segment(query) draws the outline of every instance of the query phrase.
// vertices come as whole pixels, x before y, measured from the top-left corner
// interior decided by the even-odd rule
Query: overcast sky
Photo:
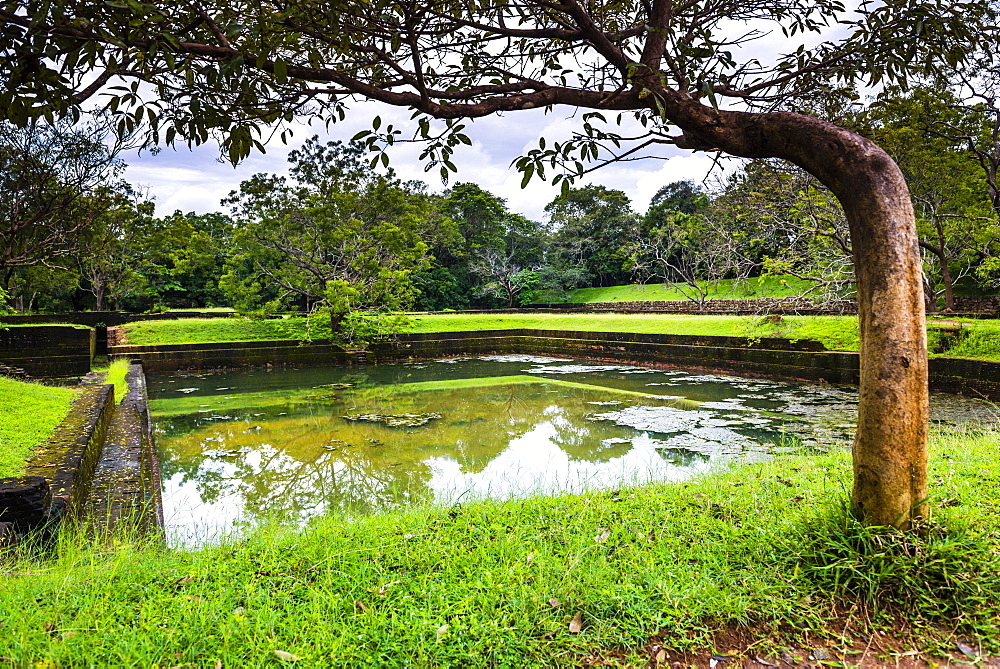
[[[252,175],[261,172],[285,174],[287,170],[287,153],[315,133],[325,140],[348,140],[358,131],[370,128],[374,115],[404,130],[404,136],[411,136],[414,126],[409,120],[410,111],[373,102],[358,102],[353,105],[346,121],[333,125],[329,134],[319,122],[315,127],[296,126],[294,138],[287,147],[276,140],[267,144],[267,155],[255,154],[236,167],[218,160],[219,150],[213,143],[190,151],[185,148],[162,150],[158,155],[136,154],[122,156],[129,165],[126,177],[131,183],[147,187],[156,202],[157,215],[165,215],[177,210],[198,212],[225,211],[219,201]],[[558,107],[552,112],[536,109],[491,116],[468,123],[466,131],[474,145],[460,147],[452,160],[459,170],[450,183],[472,182],[507,201],[509,209],[534,220],[543,220],[543,208],[559,191],[536,177],[523,191],[520,187],[521,178],[510,162],[536,146],[540,136],[550,141],[568,139],[581,122],[573,108]],[[589,175],[576,185],[595,183],[626,192],[636,210],[644,213],[652,197],[661,186],[680,180],[704,181],[711,170],[713,179],[735,168],[739,161],[725,159],[713,170],[714,154],[697,154],[663,145],[658,160],[611,164]],[[761,37],[734,49],[738,58],[767,62],[779,54],[793,51],[801,43],[812,46],[826,38],[843,36],[844,29],[838,25],[819,34],[811,33],[789,40],[771,23],[742,21],[724,25],[721,29],[736,36],[756,27],[761,30]],[[394,146],[390,152],[391,164],[401,178],[422,180],[435,192],[445,189],[436,170],[425,173],[418,157],[422,147],[415,143]],[[859,0],[850,0],[847,4],[853,10]]]
[[[155,199],[157,215],[166,215],[176,210],[201,213],[224,210],[219,201],[251,175],[261,172],[286,174],[288,152],[314,134],[329,140],[349,140],[357,131],[371,127],[371,120],[376,114],[401,128],[410,128],[408,111],[371,103],[356,103],[345,122],[332,126],[328,134],[322,124],[296,126],[294,138],[287,147],[276,140],[271,142],[265,155],[255,154],[236,167],[218,160],[220,150],[213,144],[195,148],[162,149],[157,155],[133,153],[122,157],[129,164],[126,179],[136,185],[144,186]],[[521,175],[510,165],[511,161],[536,145],[541,135],[550,140],[568,138],[579,122],[571,108],[562,108],[546,115],[543,110],[528,110],[480,119],[468,125],[467,131],[474,144],[460,148],[452,160],[459,170],[450,183],[471,182],[507,200],[509,209],[535,220],[542,220],[544,206],[558,193],[558,189],[536,178],[523,191],[520,187]],[[587,176],[588,182],[622,190],[629,196],[637,210],[645,211],[651,198],[661,186],[680,180],[702,181],[712,168],[713,156],[663,147],[659,154],[662,159],[609,165]],[[437,170],[425,173],[418,159],[421,148],[418,144],[403,144],[391,148],[391,164],[401,178],[423,180],[434,191],[444,190]]]

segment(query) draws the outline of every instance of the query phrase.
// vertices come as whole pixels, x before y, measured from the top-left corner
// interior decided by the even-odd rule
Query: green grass
[[[24,466],[32,449],[45,441],[67,414],[72,400],[77,393],[76,389],[53,387],[20,381],[0,376],[0,405],[3,409],[3,414],[0,418],[0,477],[17,476],[23,474]]]
[[[776,324],[757,317],[722,315],[666,314],[603,314],[549,313],[473,314],[457,312],[446,314],[420,314],[411,317],[413,326],[405,332],[423,333],[515,329],[541,329],[691,335],[709,335],[811,339],[821,342],[830,350],[857,351],[859,347],[857,316],[785,316]],[[310,330],[305,317],[264,320],[242,319],[193,319],[136,322],[125,326],[130,344],[147,345],[300,339],[329,337],[330,331],[326,319],[314,319]],[[963,321],[963,326],[970,335],[937,357],[960,357],[1000,361],[1000,321],[994,320]]]
[[[197,307],[193,308],[171,308],[166,310],[166,313],[192,313],[196,312],[205,313],[235,313],[235,309],[231,307]]]
[[[86,325],[67,323],[37,323],[29,324],[25,323],[15,324],[3,323],[3,319],[0,315],[0,328],[21,328],[44,327],[50,327],[52,326],[67,327],[87,330],[91,328]]]
[[[942,341],[940,337],[932,338],[932,344],[943,345],[944,351],[938,355],[945,357],[972,358],[1000,362],[1000,321],[994,320],[959,319],[961,326],[961,334],[956,338],[946,338]]]
[[[728,315],[650,314],[466,314],[458,313],[417,315],[413,317],[414,327],[411,331],[421,333],[519,328],[690,335],[719,335],[724,336],[809,338],[823,342],[828,348],[840,350],[858,350],[857,318],[853,316],[784,316],[780,323],[766,323],[758,318]]]
[[[278,319],[216,318],[199,318],[132,322],[124,326],[128,344],[169,344],[285,340],[302,340],[308,338],[321,338],[330,336],[329,322],[325,319],[313,319],[310,327],[306,318],[293,316]]]
[[[1000,649],[1000,525],[1000,435],[994,431],[936,436],[931,466],[932,494],[942,508],[926,539],[858,527],[842,510],[850,479],[849,455],[790,456],[768,463],[742,466],[698,482],[499,502],[472,501],[446,508],[426,507],[361,518],[327,517],[302,530],[272,526],[206,549],[169,551],[127,542],[113,551],[67,536],[54,559],[29,556],[10,559],[3,569],[0,610],[19,612],[5,618],[0,652],[19,666],[215,666],[278,666],[287,661],[306,666],[580,666],[586,655],[614,655],[633,667],[646,663],[639,650],[657,632],[678,648],[700,645],[711,631],[730,621],[750,623],[762,634],[824,632],[831,615],[859,604],[856,626],[903,621],[914,625],[922,646],[935,644],[931,623],[981,637],[988,652]],[[582,625],[578,634],[570,629],[575,617]]]
[[[749,299],[794,297],[800,295],[815,284],[789,275],[764,277],[741,280],[724,280],[711,284],[705,284],[709,292],[709,299]],[[656,283],[650,283],[643,285],[633,284],[618,286],[578,289],[570,292],[567,302],[580,303],[626,301],[688,300],[693,289],[685,287],[681,289],[672,284]]]
[[[113,384],[116,401],[120,402],[128,391],[128,385],[126,381],[126,377],[130,363],[126,360],[115,360],[110,363],[109,369],[105,378],[105,383]]]
[[[513,329],[519,328],[692,335],[769,336],[817,339],[833,350],[858,350],[857,320],[854,316],[784,317],[780,323],[765,323],[760,319],[741,316],[718,315],[654,314],[544,314],[519,313],[507,314],[459,314],[426,314],[412,316],[413,327],[405,331],[419,333]],[[299,340],[306,338],[306,319],[301,316],[270,320],[235,319],[194,319],[134,322],[125,326],[129,344],[143,345],[227,342],[288,339]],[[313,321],[312,337],[329,336],[329,329],[321,330],[326,321]]]

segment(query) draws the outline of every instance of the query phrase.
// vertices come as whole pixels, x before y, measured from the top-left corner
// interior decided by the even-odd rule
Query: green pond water
[[[422,501],[450,502],[466,499],[602,488],[652,481],[681,481],[733,460],[768,459],[778,453],[805,448],[828,448],[849,444],[854,428],[857,395],[854,388],[800,384],[531,356],[490,356],[355,368],[321,367],[152,376],[148,384],[164,483],[164,513],[174,543],[196,543],[264,517],[300,522],[331,510],[360,514]],[[989,405],[940,394],[931,402],[937,420],[960,423],[985,419]]]

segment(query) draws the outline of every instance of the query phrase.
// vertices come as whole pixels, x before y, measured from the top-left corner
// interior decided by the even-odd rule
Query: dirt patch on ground
[[[876,669],[1000,669],[1000,656],[986,655],[977,639],[940,627],[916,631],[903,624],[876,629],[870,623],[851,613],[836,617],[822,633],[804,632],[786,624],[749,626],[731,622],[724,625],[711,635],[711,639],[702,649],[683,651],[677,650],[677,646],[688,646],[665,634],[656,634],[640,652],[647,662],[639,665],[648,669],[822,669],[830,667],[856,667]],[[622,654],[608,653],[591,655],[580,659],[583,666],[636,666]]]
[[[693,667],[709,669],[819,669],[823,667],[858,667],[912,669],[929,667],[980,668],[1000,669],[1000,657],[984,655],[981,644],[975,639],[942,628],[922,629],[917,633],[902,624],[888,629],[873,629],[871,625],[848,613],[834,620],[822,635],[802,632],[788,625],[781,625],[776,629],[758,628],[729,623],[713,634],[711,646],[702,650],[682,652],[671,650],[671,639],[658,635],[644,649],[649,659],[647,667],[681,669]]]

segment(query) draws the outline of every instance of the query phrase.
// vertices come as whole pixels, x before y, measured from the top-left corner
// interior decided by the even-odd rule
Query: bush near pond
[[[910,629],[911,641],[923,653],[953,649],[956,639],[973,639],[985,655],[1000,652],[1000,495],[1000,432],[936,434],[932,444],[931,489],[937,516],[925,539],[861,529],[842,511],[850,478],[849,454],[789,457],[743,466],[698,482],[496,502],[467,500],[446,508],[422,508],[363,518],[327,517],[300,531],[270,525],[248,536],[199,550],[164,552],[161,547],[122,543],[114,552],[66,536],[55,559],[7,556],[0,610],[20,612],[5,619],[1,653],[18,665],[262,666],[295,661],[300,666],[573,666],[609,658],[635,666],[650,661],[649,641],[655,634],[670,648],[704,647],[710,634],[728,624],[749,626],[751,633],[765,638],[749,654],[774,659],[782,646],[816,632],[830,657],[838,657],[841,639],[827,630],[839,611],[854,611],[852,629],[862,646],[874,629]]]

